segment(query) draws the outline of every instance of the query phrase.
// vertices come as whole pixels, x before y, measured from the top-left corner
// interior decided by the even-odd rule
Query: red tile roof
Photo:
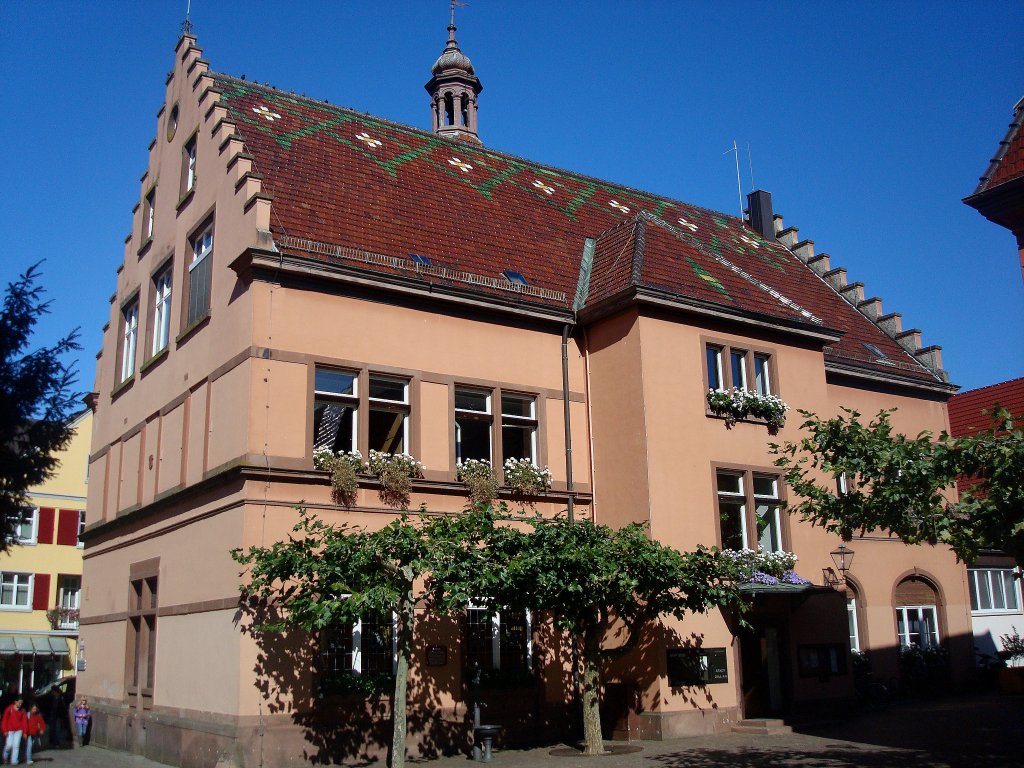
[[[737,218],[653,194],[539,164],[482,147],[461,144],[426,132],[224,75],[213,76],[262,179],[263,190],[273,195],[271,227],[276,242],[287,250],[299,250],[327,260],[344,259],[375,271],[398,273],[407,270],[428,281],[469,284],[474,290],[509,296],[503,270],[521,272],[531,286],[522,290],[529,302],[571,310],[579,283],[585,239],[597,238],[586,301],[589,306],[629,286],[641,286],[718,306],[739,316],[770,316],[788,324],[843,331],[845,336],[825,350],[829,357],[860,367],[933,383],[937,378],[779,243],[765,241]],[[430,258],[434,267],[417,270],[408,257],[411,252]],[[862,345],[871,342],[889,357],[881,362]],[[314,243],[297,246],[299,237]]]
[[[991,414],[996,404],[1008,410],[1015,416],[1024,417],[1024,377],[956,394],[949,401],[950,433],[954,436],[963,436],[981,433],[990,428],[992,423]]]
[[[1020,130],[1024,122],[1024,97],[1014,106],[1014,115],[1006,135],[1000,143],[996,153],[992,159],[974,194],[978,194],[1011,180],[1024,176],[1024,131]]]

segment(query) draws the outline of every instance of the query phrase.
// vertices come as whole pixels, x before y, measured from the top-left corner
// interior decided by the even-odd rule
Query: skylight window
[[[431,266],[432,262],[430,258],[419,254],[414,253],[410,253],[409,256],[410,260],[419,265],[426,266]]]
[[[504,270],[502,273],[504,277],[512,283],[525,286],[529,284],[526,279],[521,273],[511,270]]]
[[[873,344],[869,343],[863,343],[863,346],[872,354],[881,359],[887,359],[888,357],[880,348]]]

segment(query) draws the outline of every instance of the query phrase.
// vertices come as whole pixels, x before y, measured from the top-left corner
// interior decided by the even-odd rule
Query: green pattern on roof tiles
[[[686,257],[686,260],[696,275],[711,286],[720,293],[731,300],[733,299],[725,288],[717,278],[699,265],[691,257]]]

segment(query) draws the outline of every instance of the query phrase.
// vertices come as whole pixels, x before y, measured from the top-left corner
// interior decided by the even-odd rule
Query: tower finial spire
[[[432,130],[437,134],[448,138],[480,144],[477,133],[477,97],[482,89],[469,58],[462,53],[455,38],[455,8],[467,6],[458,0],[450,0],[450,20],[447,44],[432,68],[432,76],[425,88],[431,96],[432,106]]]

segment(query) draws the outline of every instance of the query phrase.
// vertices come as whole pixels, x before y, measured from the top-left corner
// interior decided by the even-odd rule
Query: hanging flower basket
[[[331,481],[332,491],[336,501],[347,506],[353,504],[358,486],[358,475],[366,472],[366,466],[360,451],[342,452],[335,454],[328,449],[317,449],[313,455],[314,468],[331,472]]]
[[[486,460],[469,459],[457,462],[457,479],[465,484],[469,492],[470,500],[475,504],[487,504],[496,498],[498,494],[499,484],[490,462]]]
[[[381,497],[386,504],[402,509],[407,508],[412,487],[412,479],[422,477],[423,464],[410,455],[405,453],[393,454],[370,450],[368,465],[370,472],[375,475],[382,484]]]

